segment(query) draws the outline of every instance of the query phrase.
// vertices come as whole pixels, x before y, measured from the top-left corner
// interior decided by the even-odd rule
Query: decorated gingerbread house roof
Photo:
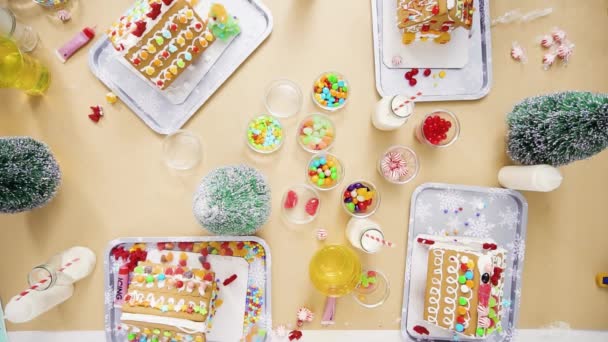
[[[473,0],[400,0],[398,7],[399,28],[405,29],[414,26],[418,26],[422,24],[445,24],[448,28],[460,27],[464,27],[468,29],[472,26],[472,19],[474,11]]]

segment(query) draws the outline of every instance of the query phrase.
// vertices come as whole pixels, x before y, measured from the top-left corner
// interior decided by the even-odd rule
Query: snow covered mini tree
[[[28,137],[9,137],[0,139],[0,213],[15,213],[34,209],[45,205],[54,197],[61,181],[61,173],[58,165],[47,145]]]
[[[563,92],[553,94],[528,98],[517,104],[507,116],[508,132],[507,151],[511,159],[525,165],[548,164],[554,166],[564,165],[582,159],[588,158],[600,152],[608,146],[608,94],[596,94],[588,92]]]
[[[199,223],[210,232],[219,235],[252,235],[269,219],[271,208],[271,192],[266,177],[255,169],[246,165],[224,166],[213,170],[203,178],[194,196],[193,212]]]

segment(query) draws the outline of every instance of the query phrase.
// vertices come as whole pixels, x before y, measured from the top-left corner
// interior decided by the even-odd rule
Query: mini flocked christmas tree
[[[557,166],[564,165],[582,159],[588,158],[600,152],[608,146],[608,94],[596,94],[588,92],[563,92],[553,94],[528,98],[517,104],[507,116],[508,132],[507,151],[511,159],[525,165],[546,164]]]
[[[193,211],[196,218],[202,226],[212,233],[219,235],[247,235],[254,234],[268,219],[270,215],[271,205],[270,201],[271,197],[270,188],[265,177],[257,170],[246,165],[224,166],[213,170],[203,178],[195,194],[194,199]]]
[[[38,208],[48,203],[55,195],[61,180],[61,173],[58,165],[47,145],[28,137],[9,137],[0,139],[0,213],[15,213]]]

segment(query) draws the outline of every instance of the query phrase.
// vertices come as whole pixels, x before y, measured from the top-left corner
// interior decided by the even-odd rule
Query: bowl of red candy
[[[460,133],[460,126],[457,117],[452,113],[448,111],[439,109],[432,112],[426,115],[423,120],[418,126],[416,130],[416,137],[421,142],[436,147],[446,147],[454,143],[457,139]]]

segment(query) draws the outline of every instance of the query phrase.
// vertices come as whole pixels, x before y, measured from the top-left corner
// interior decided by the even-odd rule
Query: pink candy
[[[511,56],[514,60],[518,61],[525,62],[527,58],[524,49],[516,42],[512,43]]]
[[[542,37],[541,42],[541,46],[544,48],[549,48],[554,45],[554,40],[552,36],[548,35],[546,35]]]
[[[573,44],[564,43],[557,48],[556,52],[558,57],[564,61],[568,61],[569,57],[572,55],[573,51]]]
[[[543,64],[545,69],[547,69],[552,65],[554,64],[556,58],[556,54],[552,53],[548,53],[543,56]]]
[[[558,43],[560,43],[564,41],[566,37],[566,32],[558,28],[554,28],[552,32],[551,33],[552,36],[554,41]]]

